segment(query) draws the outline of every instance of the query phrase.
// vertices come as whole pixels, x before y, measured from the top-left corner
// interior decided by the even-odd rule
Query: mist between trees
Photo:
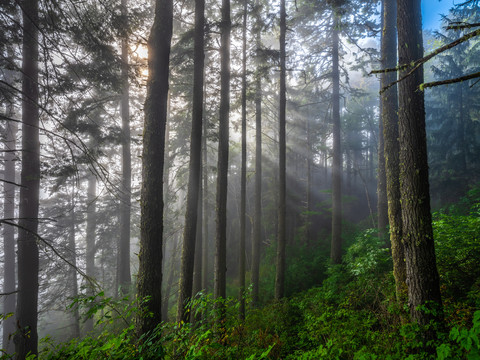
[[[478,332],[468,332],[470,348],[463,347],[449,329],[478,323],[478,270],[467,280],[451,270],[480,258],[478,241],[468,240],[477,227],[480,164],[478,2],[468,0],[445,13],[442,29],[422,31],[420,0],[287,0],[93,1],[4,0],[0,5],[0,110],[1,150],[2,312],[3,353],[5,358],[73,358],[84,350],[84,358],[307,358],[386,358],[472,356],[478,353]],[[365,348],[344,344],[315,322],[317,335],[307,334],[307,321],[328,317],[328,304],[347,308],[370,290],[378,296],[357,306],[360,313],[369,308],[385,326],[374,333],[398,337],[398,346]],[[446,232],[452,216],[464,216],[464,236],[455,251],[468,255],[451,267]],[[324,313],[308,313],[311,301],[326,309]],[[294,320],[306,325],[293,338]],[[270,327],[261,322],[278,312]],[[410,334],[417,346],[407,346]],[[335,330],[336,312],[330,326]]]

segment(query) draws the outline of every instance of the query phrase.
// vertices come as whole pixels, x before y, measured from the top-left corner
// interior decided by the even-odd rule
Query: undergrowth
[[[162,323],[154,331],[137,339],[133,321],[139,308],[135,303],[119,302],[99,296],[84,301],[96,303],[97,329],[96,334],[56,345],[51,339],[43,339],[39,359],[246,359],[343,359],[368,360],[408,359],[469,360],[480,359],[480,247],[479,243],[480,225],[480,188],[476,188],[459,204],[433,214],[437,257],[445,313],[446,331],[438,333],[438,339],[426,349],[421,330],[417,325],[401,322],[406,316],[406,310],[397,306],[390,253],[373,229],[357,233],[346,251],[343,265],[319,265],[311,284],[324,280],[319,285],[301,293],[298,286],[290,292],[290,297],[278,302],[268,302],[258,309],[249,305],[245,322],[238,321],[238,301],[231,299],[226,300],[226,321],[219,327],[216,314],[216,301],[208,294],[198,294],[191,302],[193,324]],[[309,276],[304,267],[307,258],[318,265],[322,255],[311,252],[304,246],[293,251],[288,268],[302,281]],[[288,283],[295,284],[295,278],[291,274]]]

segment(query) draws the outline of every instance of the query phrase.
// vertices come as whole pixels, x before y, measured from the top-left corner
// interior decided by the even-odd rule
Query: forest
[[[360,360],[409,359],[480,360],[480,9],[478,0],[454,0],[440,16],[439,7],[451,1],[422,0],[1,0],[0,5],[0,213],[0,318],[2,359],[351,359]],[[422,18],[434,14],[439,18],[437,25],[427,25]]]

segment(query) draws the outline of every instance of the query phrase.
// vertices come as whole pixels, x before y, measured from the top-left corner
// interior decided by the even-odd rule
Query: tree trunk
[[[208,188],[208,160],[207,141],[208,131],[207,124],[207,120],[208,119],[204,118],[203,125],[203,168],[202,172],[203,176],[203,191],[202,195],[203,203],[203,236],[202,259],[202,283],[201,288],[208,292],[209,288],[209,228],[208,230],[209,222],[209,216],[208,199],[209,195]],[[205,91],[205,80],[204,82],[204,93]]]
[[[222,0],[221,47],[221,91],[219,119],[219,140],[218,147],[217,180],[216,209],[217,213],[216,234],[216,239],[214,293],[214,299],[226,299],[226,250],[227,228],[226,216],[227,214],[227,187],[228,165],[229,143],[229,120],[230,98],[230,36],[231,30],[230,7],[230,0]],[[220,306],[219,322],[222,323],[225,318],[225,312],[223,306]]]
[[[87,198],[86,239],[86,275],[91,278],[95,278],[96,276],[95,266],[96,244],[96,202],[97,194],[96,196],[97,180],[95,174],[90,174],[88,178]],[[84,327],[85,333],[90,333],[93,329],[93,319],[86,319]],[[94,290],[90,284],[87,291],[87,296],[94,296]]]
[[[204,56],[204,0],[195,0],[195,7],[194,71],[193,100],[192,121],[190,151],[189,176],[184,232],[180,281],[177,314],[177,322],[183,321],[188,322],[190,317],[189,310],[185,308],[192,296],[193,277],[195,250],[195,244],[197,221],[198,199],[199,190],[201,182],[201,174],[200,170],[201,164],[202,121],[203,115],[203,88]]]
[[[172,33],[173,13],[173,0],[156,0],[155,15],[148,43],[149,47],[149,57],[148,61],[149,75],[147,86],[147,95],[145,105],[145,122],[143,140],[142,167],[142,174],[143,180],[141,194],[141,228],[137,292],[140,301],[149,296],[148,302],[143,305],[145,311],[153,313],[151,317],[137,316],[137,332],[141,335],[153,330],[161,321],[162,248],[163,236],[163,181],[165,145],[165,128],[167,120],[167,111],[169,80],[169,62]]]
[[[15,308],[16,296],[15,292],[16,288],[16,278],[15,273],[16,269],[15,254],[15,227],[7,224],[3,224],[3,229],[4,241],[3,245],[4,251],[4,275],[3,292],[11,295],[5,295],[3,299],[3,315],[12,314],[10,317],[3,320],[3,339],[2,348],[7,354],[12,355],[15,351],[15,346],[13,340],[13,335],[16,331],[15,324]],[[12,221],[15,217],[15,184],[16,177],[15,162],[17,158],[16,153],[17,122],[9,121],[6,125],[6,138],[3,149],[7,150],[4,154],[4,178],[6,182],[4,184],[4,209],[3,218]],[[13,103],[7,106],[7,117],[13,117]]]
[[[196,240],[195,247],[194,270],[192,293],[192,297],[195,297],[202,289],[202,273],[203,265],[202,267],[203,253],[203,204],[202,177],[202,165],[200,168],[198,201],[197,208]]]
[[[311,249],[315,244],[314,237],[312,231],[312,222],[313,218],[312,211],[313,210],[312,203],[312,176],[313,166],[312,162],[313,158],[312,146],[311,119],[310,112],[308,112],[307,117],[305,121],[306,131],[306,209],[307,213],[306,220],[306,243]]]
[[[285,258],[286,236],[286,17],[285,0],[281,0],[280,7],[280,93],[279,116],[279,195],[278,218],[277,256],[276,261],[275,295],[275,299],[279,300],[285,296],[285,269],[286,265]]]
[[[128,30],[126,30],[122,37],[121,50],[122,67],[121,74],[123,85],[121,100],[122,138],[122,182],[120,200],[120,236],[118,250],[117,284],[121,295],[125,295],[129,292],[131,284],[130,263],[130,224],[131,202],[131,171],[130,128],[129,93],[129,86],[128,73],[129,69],[128,54]],[[127,0],[121,0],[121,8],[122,14],[127,20]]]
[[[242,46],[242,81],[241,98],[242,116],[241,135],[242,141],[241,150],[241,195],[240,218],[240,232],[239,255],[239,316],[240,320],[245,320],[245,279],[246,271],[245,260],[246,214],[246,185],[247,139],[246,133],[247,111],[246,107],[247,85],[246,73],[247,51],[247,16],[248,4],[247,0],[244,0],[243,19],[243,24],[242,33],[243,37]]]
[[[399,131],[400,153],[400,187],[402,203],[403,239],[405,254],[407,277],[409,305],[412,319],[422,325],[426,325],[432,320],[442,320],[442,304],[439,286],[439,278],[437,270],[431,219],[428,174],[428,169],[425,126],[424,93],[418,89],[423,80],[423,68],[419,68],[411,76],[399,83]],[[398,0],[398,51],[400,64],[409,64],[423,56],[420,0]],[[436,337],[434,331],[425,331],[426,340]],[[408,68],[400,72],[400,77],[410,70]],[[434,311],[426,311],[425,307]]]
[[[76,265],[77,267],[76,258],[77,258],[75,232],[76,234],[75,226],[76,222],[75,209],[75,191],[74,180],[72,180],[71,208],[70,212],[69,231],[68,245],[69,255],[68,260],[73,265],[69,268],[71,288],[71,295],[72,299],[76,299],[78,296],[77,272]],[[72,320],[73,338],[80,338],[80,320],[79,309],[76,304],[72,309]]]
[[[341,201],[342,165],[341,135],[340,114],[340,87],[339,64],[339,33],[340,19],[338,14],[334,11],[334,15],[332,39],[332,108],[333,136],[333,149],[332,172],[332,231],[331,254],[331,259],[334,264],[340,264],[342,260],[342,205]]]
[[[251,272],[252,294],[252,305],[258,306],[259,294],[260,253],[262,240],[262,206],[261,202],[262,196],[262,84],[260,67],[261,65],[259,58],[257,58],[256,63],[257,69],[255,82],[255,121],[256,125],[255,172],[255,209],[254,232],[254,237],[252,247],[252,265]],[[257,52],[261,45],[261,33],[257,29],[256,40]],[[257,28],[261,21],[260,17],[257,20]],[[256,3],[258,6],[258,1]]]
[[[397,85],[393,86],[381,94],[381,122],[383,126],[384,150],[388,207],[388,217],[390,228],[390,242],[392,253],[397,300],[401,304],[405,303],[407,299],[406,274],[406,268],[402,240],[402,225],[399,176],[400,172],[399,167],[399,154],[400,150],[398,140],[399,136],[398,129],[398,106]],[[382,42],[381,46],[382,50],[382,68],[388,68],[395,67],[397,62],[396,14],[396,0],[384,0],[383,9],[383,23]],[[385,87],[395,81],[397,77],[395,73],[385,73],[381,75],[381,88]]]
[[[23,0],[22,5],[23,15],[22,82],[22,163],[19,213],[18,252],[18,291],[16,312],[18,329],[15,338],[15,348],[18,359],[24,359],[28,353],[38,355],[38,335],[37,331],[38,311],[38,289],[39,259],[37,241],[38,227],[40,172],[39,110],[38,105],[39,96],[38,85],[39,72],[38,67],[38,0]]]
[[[171,294],[174,284],[175,275],[176,271],[175,266],[175,260],[177,257],[177,253],[179,245],[179,242],[177,238],[173,238],[173,247],[172,252],[170,258],[170,267],[166,266],[166,271],[168,268],[168,276],[167,281],[165,285],[165,291],[164,300],[161,305],[162,305],[162,317],[163,321],[168,321],[169,299],[170,301]],[[164,265],[167,265],[166,261]]]

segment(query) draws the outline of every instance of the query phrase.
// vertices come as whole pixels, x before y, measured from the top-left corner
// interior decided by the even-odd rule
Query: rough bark
[[[22,161],[19,215],[18,250],[18,291],[16,311],[18,329],[14,340],[17,359],[24,359],[28,353],[38,354],[38,335],[37,331],[38,311],[38,285],[39,261],[37,241],[39,204],[40,170],[39,112],[38,105],[39,96],[38,83],[39,76],[38,65],[38,0],[24,0],[22,4],[23,25],[22,64]]]
[[[400,153],[400,185],[402,212],[403,231],[402,235],[404,247],[406,264],[408,292],[408,303],[412,319],[422,325],[426,325],[432,320],[442,320],[442,304],[439,286],[439,278],[437,269],[431,220],[425,124],[424,93],[418,89],[423,80],[423,68],[419,67],[407,78],[399,83],[399,131]],[[423,48],[420,4],[420,0],[398,0],[397,14],[399,64],[410,64],[423,56]],[[435,336],[433,331],[425,331],[425,337],[430,339]],[[400,71],[400,77],[406,74],[407,70]],[[435,311],[425,311],[425,306]]]
[[[15,227],[7,224],[2,224],[3,231],[4,269],[3,280],[4,278],[3,288],[3,292],[11,295],[5,295],[3,299],[3,314],[13,314],[8,318],[3,320],[3,337],[2,348],[6,353],[11,355],[15,352],[15,348],[13,340],[13,335],[16,331],[15,326],[15,312],[16,294],[14,293],[16,289],[16,277],[15,273],[16,269],[15,254]],[[17,126],[17,122],[8,122],[6,128],[5,151],[3,160],[4,162],[4,178],[6,181],[4,184],[4,206],[3,219],[13,219],[15,216],[15,185],[14,185],[16,174],[15,166],[16,156],[15,150],[16,146]],[[7,110],[7,116],[13,117],[13,104],[9,104]]]
[[[331,252],[331,259],[334,264],[339,264],[342,260],[342,205],[341,201],[342,165],[341,133],[340,116],[340,87],[339,64],[339,35],[340,15],[335,13],[334,16],[332,38],[332,104],[333,140],[332,179],[332,229]]]
[[[167,111],[169,80],[169,62],[172,33],[173,13],[173,0],[156,0],[154,21],[148,41],[149,49],[149,56],[148,60],[149,76],[147,84],[147,93],[145,105],[145,122],[143,138],[142,169],[143,180],[141,194],[141,228],[137,293],[140,300],[149,297],[148,302],[143,304],[144,310],[153,314],[150,318],[140,314],[137,318],[137,333],[143,334],[153,330],[161,321],[162,250],[163,236],[163,181],[165,145],[165,128],[167,120]]]
[[[275,293],[275,299],[279,300],[285,296],[285,271],[286,263],[285,259],[286,237],[286,17],[285,0],[281,0],[280,7],[280,94],[279,113],[279,194],[278,217],[277,255],[276,262]]]
[[[231,31],[230,0],[222,0],[222,5],[221,12],[222,16],[221,27],[221,61],[220,78],[221,86],[219,118],[219,132],[217,174],[216,213],[216,235],[214,281],[214,298],[222,300],[226,298],[226,273],[227,269],[226,258],[227,221],[227,191],[228,169],[229,139],[229,120],[230,98],[230,35]],[[226,316],[224,306],[218,303],[219,315],[218,321],[221,325],[224,321]]]
[[[260,67],[261,65],[259,58],[256,62],[257,69],[255,83],[255,121],[256,127],[255,166],[255,207],[254,234],[252,248],[252,267],[251,272],[252,294],[252,302],[254,306],[258,306],[259,294],[260,253],[262,240],[262,201],[261,203],[262,196],[262,84]],[[261,45],[261,36],[260,31],[257,31],[256,36],[256,42],[257,50]],[[261,21],[261,19],[257,19],[257,23]]]
[[[201,159],[203,104],[203,88],[204,56],[204,0],[195,0],[195,27],[194,50],[194,75],[193,94],[192,121],[190,149],[189,176],[182,253],[181,271],[180,280],[177,314],[177,322],[183,321],[188,322],[190,317],[189,311],[186,307],[192,296],[193,277],[198,203],[198,197],[201,180]]]
[[[381,94],[381,122],[383,126],[384,149],[386,180],[388,207],[388,217],[390,228],[390,244],[392,251],[393,264],[396,289],[397,301],[401,304],[405,303],[407,298],[406,275],[406,268],[402,240],[402,225],[400,195],[399,170],[399,159],[398,106],[397,86],[395,85]],[[381,48],[382,54],[382,68],[396,67],[397,57],[396,16],[396,0],[384,0],[383,9],[383,19],[382,40]],[[381,75],[381,89],[396,80],[396,73],[385,73]]]
[[[117,275],[117,283],[121,295],[125,295],[129,292],[131,284],[130,261],[130,226],[131,204],[131,175],[130,122],[129,99],[129,86],[128,73],[129,69],[128,50],[128,33],[126,30],[122,37],[121,46],[121,56],[122,64],[121,75],[123,84],[121,98],[122,140],[122,180],[120,200],[120,234],[118,250]],[[127,10],[128,0],[121,0],[121,6],[122,16],[127,17]]]
[[[245,260],[246,224],[246,180],[247,142],[246,133],[247,111],[246,107],[247,87],[246,71],[247,53],[247,10],[248,4],[247,0],[244,0],[242,36],[242,78],[241,101],[242,124],[241,125],[241,192],[240,221],[239,263],[239,316],[240,320],[245,320],[245,277],[246,273]]]

